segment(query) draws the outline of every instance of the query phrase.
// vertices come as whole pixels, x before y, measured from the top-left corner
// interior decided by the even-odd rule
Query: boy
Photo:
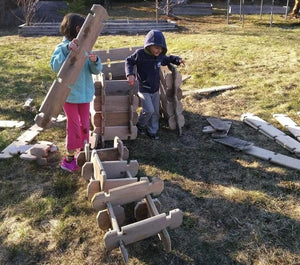
[[[159,138],[157,134],[159,127],[159,84],[160,80],[159,71],[161,65],[167,65],[171,63],[177,65],[184,64],[184,60],[177,56],[171,55],[166,57],[167,48],[164,36],[162,32],[158,30],[152,30],[145,36],[144,48],[136,51],[130,56],[125,59],[125,69],[127,80],[131,86],[135,83],[134,65],[136,67],[138,86],[138,96],[140,97],[142,105],[142,110],[138,119],[137,126],[139,134],[147,134],[151,139],[158,140]]]

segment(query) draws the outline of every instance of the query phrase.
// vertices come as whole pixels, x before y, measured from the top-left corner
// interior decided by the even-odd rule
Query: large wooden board
[[[40,108],[40,112],[35,118],[36,123],[43,128],[47,127],[51,122],[52,118],[56,118],[61,111],[64,103],[70,92],[69,86],[75,83],[78,76],[87,59],[86,53],[91,51],[94,44],[103,28],[103,21],[107,19],[108,17],[106,10],[100,5],[93,5],[90,12],[87,17],[77,36],[79,45],[77,52],[71,51],[66,59],[59,72],[56,79],[53,83]]]

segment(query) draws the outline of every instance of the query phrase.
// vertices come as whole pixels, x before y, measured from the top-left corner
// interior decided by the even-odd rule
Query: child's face
[[[150,47],[149,45],[149,50],[151,53],[152,54],[155,56],[158,56],[162,53],[163,49],[161,46],[151,45]]]

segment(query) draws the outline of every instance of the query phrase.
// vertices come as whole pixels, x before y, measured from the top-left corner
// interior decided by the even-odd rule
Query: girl
[[[75,84],[70,86],[71,90],[63,108],[67,118],[66,133],[66,156],[62,159],[61,168],[70,172],[76,171],[80,168],[77,165],[75,156],[78,151],[84,147],[84,143],[89,141],[89,125],[90,127],[89,113],[90,103],[94,95],[94,85],[93,83],[92,74],[99,74],[102,69],[101,59],[93,53],[89,53],[84,66],[79,75]],[[78,48],[78,39],[76,39],[77,35],[85,20],[83,16],[74,13],[65,14],[60,26],[60,33],[64,36],[62,42],[58,44],[52,56],[50,64],[53,71],[58,73],[66,58],[71,51],[76,52]]]

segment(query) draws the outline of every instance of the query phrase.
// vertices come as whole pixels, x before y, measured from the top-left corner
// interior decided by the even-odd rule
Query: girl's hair
[[[70,41],[71,41],[75,38],[76,38],[78,33],[76,28],[79,26],[80,27],[82,26],[85,20],[85,18],[79,14],[73,13],[69,13],[65,15],[60,25],[60,33],[64,36]]]

